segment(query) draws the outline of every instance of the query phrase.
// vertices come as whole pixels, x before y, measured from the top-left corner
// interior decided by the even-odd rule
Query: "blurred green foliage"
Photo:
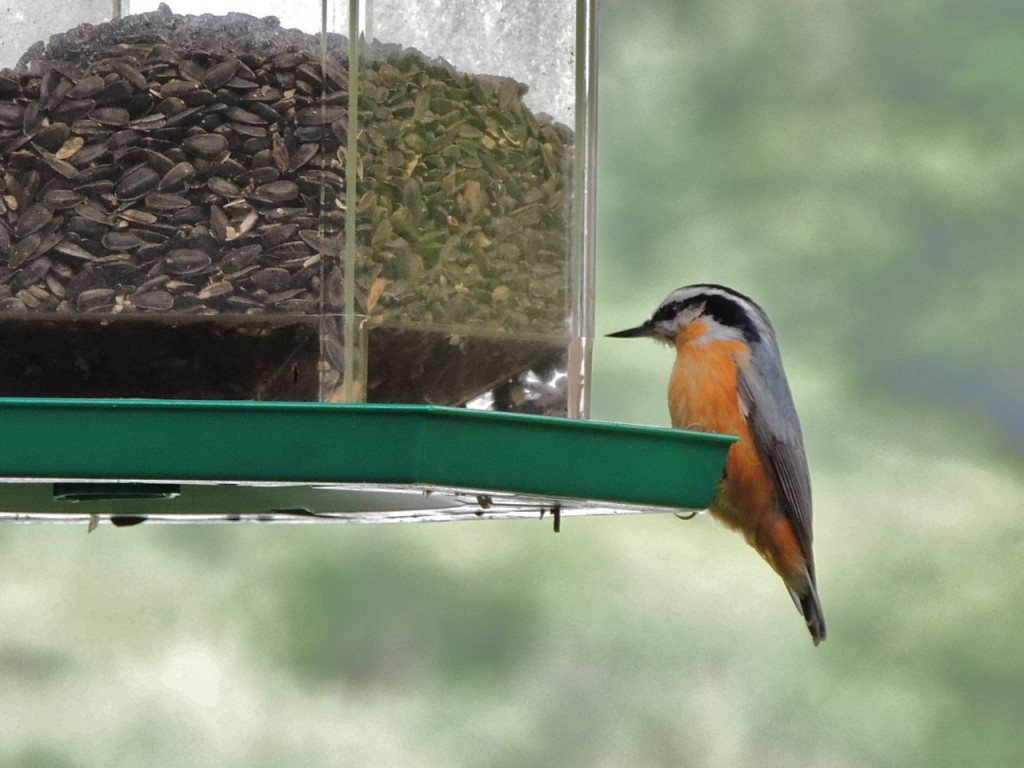
[[[277,607],[267,623],[279,633],[282,659],[300,677],[312,683],[410,687],[438,677],[456,685],[471,684],[483,677],[488,685],[499,684],[518,669],[521,662],[537,651],[540,607],[530,576],[506,565],[492,570],[485,584],[453,574],[448,568],[427,562],[414,548],[389,546],[375,539],[339,558],[337,551],[319,551],[287,563],[278,574]]]
[[[636,324],[675,286],[706,280],[730,284],[762,301],[775,321],[804,427],[815,487],[817,560],[830,638],[815,650],[777,577],[738,538],[703,517],[685,524],[670,517],[572,520],[554,537],[548,523],[382,527],[236,527],[99,529],[7,528],[0,530],[0,706],[0,764],[22,768],[80,766],[623,766],[1012,766],[1024,760],[1020,705],[1024,684],[1024,522],[1024,343],[1020,331],[1024,224],[1019,212],[1024,172],[1024,8],[1018,2],[734,0],[647,0],[601,4],[598,334]],[[665,388],[672,353],[652,343],[597,339],[593,416],[666,425]]]

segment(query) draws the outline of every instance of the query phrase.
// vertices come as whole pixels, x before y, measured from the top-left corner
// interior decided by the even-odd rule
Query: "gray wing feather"
[[[804,554],[813,584],[814,570],[812,550],[812,505],[810,481],[799,421],[770,326],[762,330],[767,332],[758,344],[769,348],[760,350],[769,354],[752,354],[749,363],[744,365],[737,361],[739,393],[741,406],[747,417],[757,449],[765,459],[772,474],[779,487],[783,511],[791,521]]]

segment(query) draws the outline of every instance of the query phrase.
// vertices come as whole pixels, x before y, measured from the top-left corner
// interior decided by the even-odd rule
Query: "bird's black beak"
[[[648,321],[639,326],[612,333],[607,334],[607,337],[620,338],[647,337],[657,335],[652,322]]]

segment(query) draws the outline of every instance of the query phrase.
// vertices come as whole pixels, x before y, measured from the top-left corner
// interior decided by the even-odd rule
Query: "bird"
[[[800,423],[783,367],[775,330],[763,308],[748,296],[723,285],[706,283],[684,286],[670,293],[643,324],[607,335],[614,338],[649,337],[674,346],[677,353],[668,386],[668,402],[672,427],[738,436],[727,456],[724,471],[708,512],[727,527],[743,534],[746,540],[780,576],[805,622],[816,647],[827,637],[826,623],[818,595],[812,544],[812,500],[810,479]]]

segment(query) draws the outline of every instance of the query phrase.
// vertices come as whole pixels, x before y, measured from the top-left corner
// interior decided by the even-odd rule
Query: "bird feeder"
[[[260,518],[350,518],[364,512],[460,510],[590,508],[600,501],[630,506],[705,506],[711,498],[729,439],[702,436],[698,453],[714,444],[721,461],[692,488],[637,498],[586,479],[601,460],[575,472],[556,469],[591,441],[615,457],[650,438],[679,466],[691,439],[673,433],[668,442],[617,426],[587,423],[587,381],[593,324],[594,38],[592,2],[548,0],[515,8],[464,0],[443,4],[387,0],[335,3],[318,0],[179,0],[175,3],[81,0],[64,4],[22,2],[0,37],[0,419],[6,434],[31,435],[37,448],[0,461],[10,494],[0,506],[48,519],[68,512],[124,519],[188,514],[227,520],[247,506]],[[548,480],[527,477],[531,461]],[[85,454],[73,460],[68,435]],[[396,489],[415,493],[396,504]]]

